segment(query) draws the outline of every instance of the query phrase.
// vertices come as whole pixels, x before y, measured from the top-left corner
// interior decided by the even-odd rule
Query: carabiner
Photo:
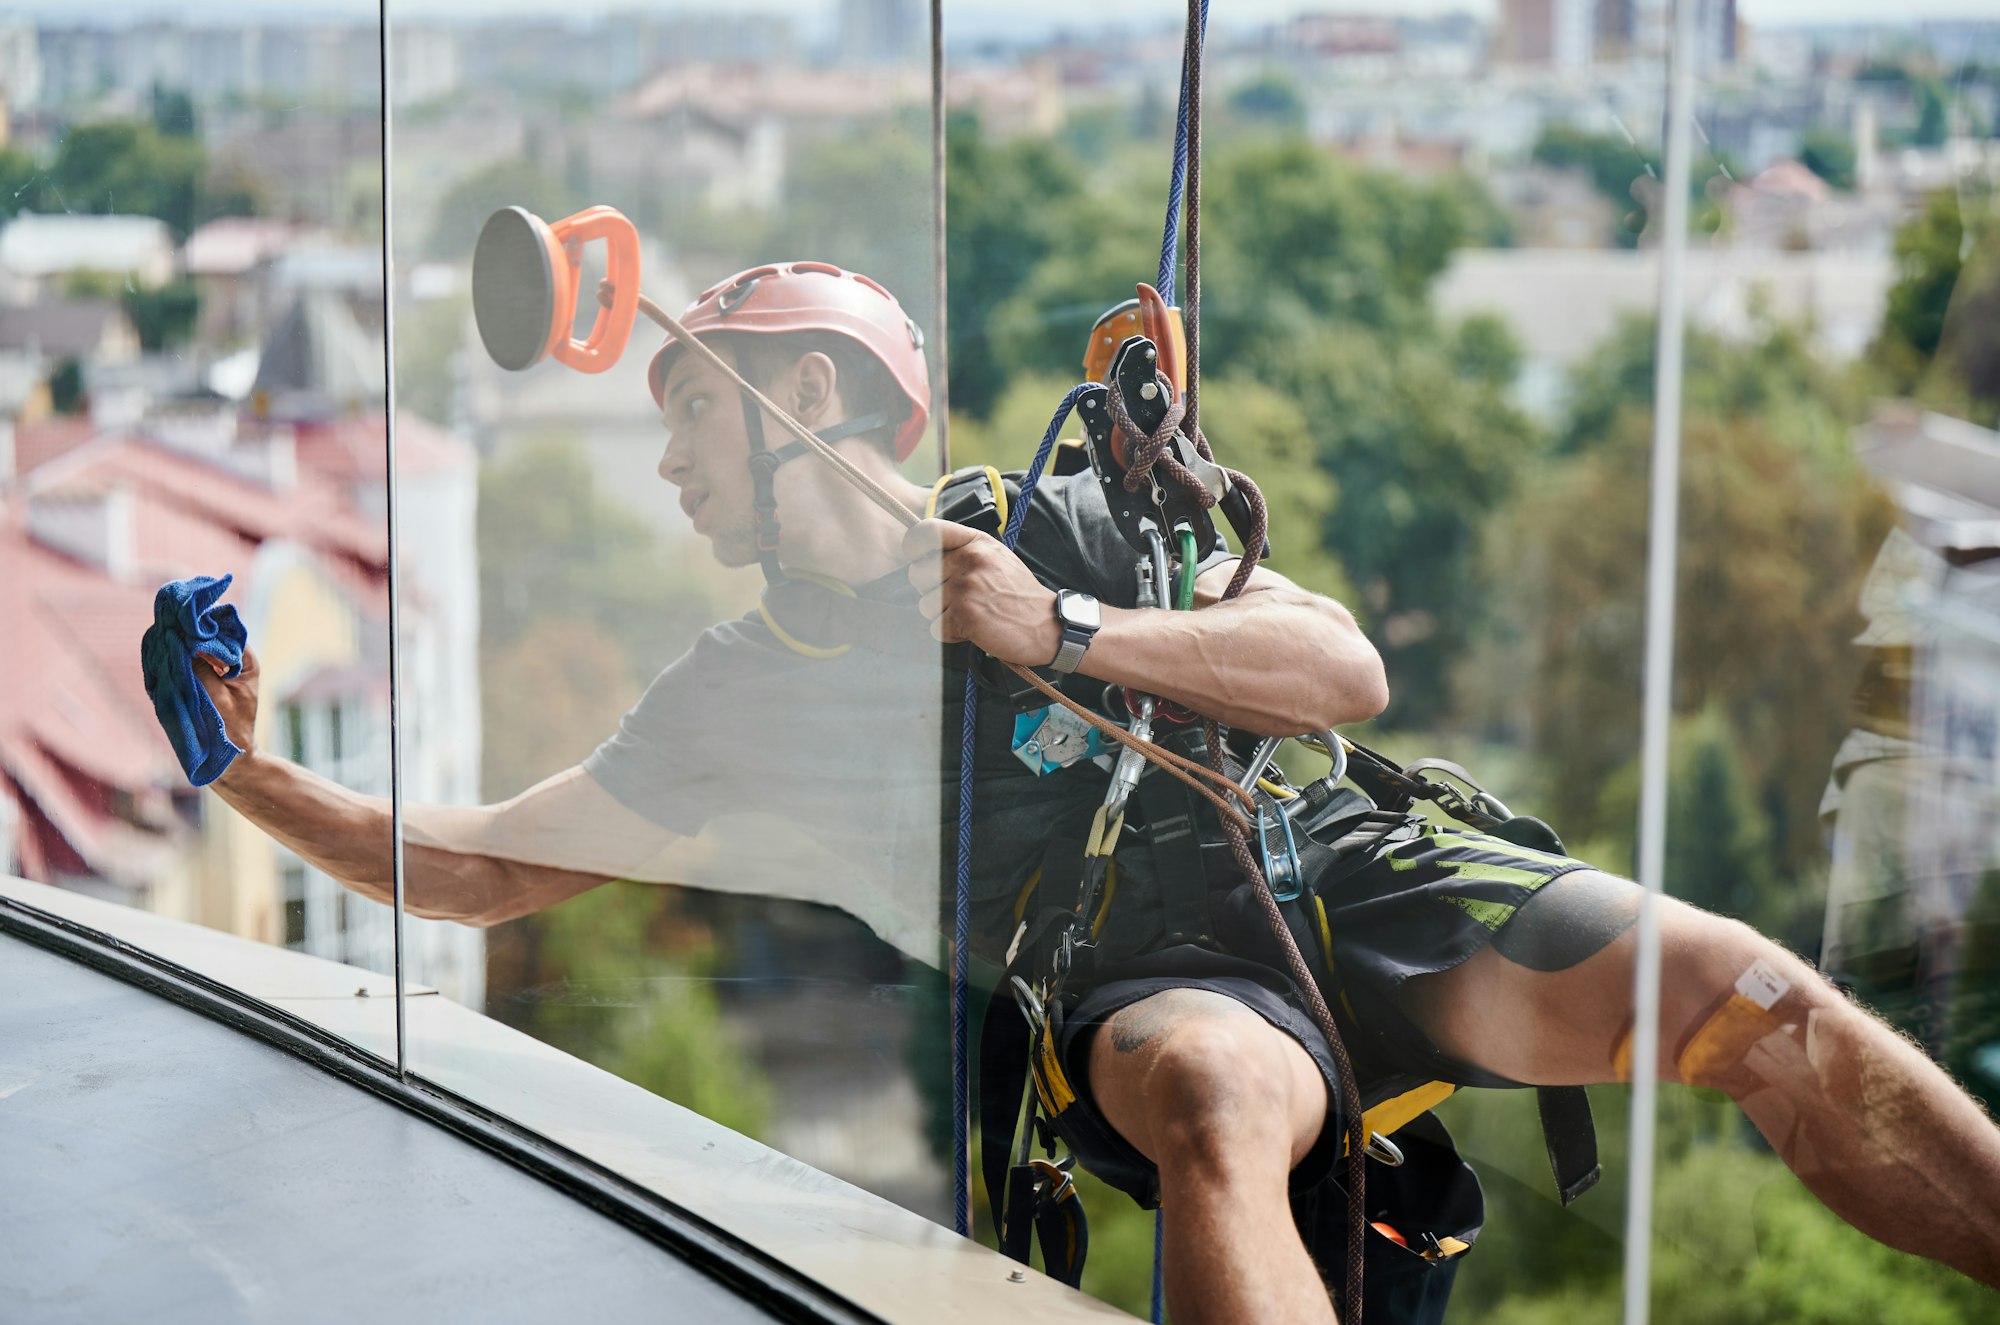
[[[1274,807],[1268,812],[1260,803],[1257,822],[1259,852],[1264,873],[1275,899],[1280,902],[1295,900],[1303,890],[1302,871],[1289,819],[1282,807]],[[1283,835],[1283,854],[1275,859],[1271,853],[1270,822],[1268,814],[1274,814]]]

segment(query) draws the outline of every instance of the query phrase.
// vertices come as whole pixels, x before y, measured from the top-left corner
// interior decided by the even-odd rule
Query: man
[[[749,808],[797,822],[847,867],[763,873],[733,886],[839,902],[888,930],[936,897],[938,827],[953,811],[936,787],[954,783],[956,713],[937,696],[938,640],[1038,668],[1062,660],[1076,689],[1131,686],[1263,735],[1313,733],[1373,717],[1388,699],[1381,661],[1345,608],[1260,567],[1239,598],[1218,601],[1234,564],[1224,556],[1199,568],[1194,613],[1138,609],[1126,550],[1089,475],[1047,479],[1033,496],[1017,556],[985,531],[930,518],[905,534],[824,465],[767,444],[777,426],[705,360],[670,341],[651,376],[669,438],[658,469],[723,565],[765,564],[775,583],[758,615],[714,628],[668,669],[592,758],[499,806],[410,808],[405,862],[408,902],[417,914],[492,925],[618,878],[674,878],[672,847]],[[1240,955],[1160,950],[1161,860],[1138,832],[1116,855],[1121,880],[1098,939],[1107,978],[1083,993],[1062,1040],[1068,1075],[1099,1135],[1071,1137],[1083,1160],[1137,1194],[1157,1190],[1165,1213],[1167,1297],[1176,1321],[1331,1321],[1334,1312],[1320,1270],[1297,1229],[1288,1197],[1319,1184],[1338,1158],[1329,1051],[1284,974]],[[1637,888],[1579,863],[1484,837],[1404,826],[1361,869],[1319,889],[1359,1070],[1475,1084],[1579,1084],[1620,1080],[1627,1068]],[[1740,924],[1665,901],[1660,1074],[1728,1092],[1826,1204],[1874,1237],[2000,1285],[2000,1133],[1937,1068],[1780,949]],[[929,410],[919,336],[881,287],[820,264],[774,264],[706,291],[683,320],[769,396],[917,514],[934,496],[899,475]],[[1002,963],[1016,913],[1102,801],[1106,774],[1090,760],[1032,770],[1014,748],[1015,713],[984,704],[975,754],[975,950]],[[242,755],[214,785],[225,800],[327,873],[380,900],[390,894],[389,809],[254,748],[255,660],[235,680],[202,677]],[[1103,608],[1094,634],[1058,601],[1058,588],[1091,594]],[[802,631],[804,620],[837,622],[833,637]]]

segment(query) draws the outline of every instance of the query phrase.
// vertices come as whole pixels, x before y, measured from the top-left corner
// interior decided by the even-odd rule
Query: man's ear
[[[796,361],[790,373],[794,412],[801,422],[812,425],[826,414],[838,391],[838,371],[832,360],[824,353],[814,351],[805,354]]]

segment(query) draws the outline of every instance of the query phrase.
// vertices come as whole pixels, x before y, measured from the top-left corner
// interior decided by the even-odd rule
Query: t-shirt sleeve
[[[744,751],[761,748],[775,721],[768,688],[750,682],[745,662],[767,652],[743,638],[739,623],[729,622],[704,632],[691,650],[666,668],[621,720],[618,729],[583,761],[583,770],[625,807],[674,832],[692,837],[714,816],[744,803],[749,764]]]

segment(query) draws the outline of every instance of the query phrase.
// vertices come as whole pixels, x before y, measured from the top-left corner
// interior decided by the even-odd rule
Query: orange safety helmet
[[[806,261],[762,265],[742,272],[706,289],[680,317],[691,335],[722,331],[774,335],[814,331],[838,334],[858,343],[884,367],[910,405],[909,413],[897,427],[893,446],[898,462],[907,458],[917,447],[929,416],[930,392],[922,332],[889,291],[869,277],[825,263]],[[649,385],[657,406],[664,408],[664,381],[681,346],[672,335],[654,357],[649,368]]]

